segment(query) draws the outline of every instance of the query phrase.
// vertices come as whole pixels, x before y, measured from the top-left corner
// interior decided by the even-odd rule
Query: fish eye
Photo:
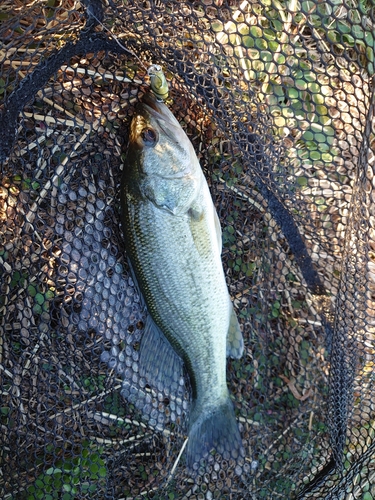
[[[155,130],[151,128],[146,128],[142,130],[141,135],[143,142],[146,146],[154,146],[157,141],[157,134]]]

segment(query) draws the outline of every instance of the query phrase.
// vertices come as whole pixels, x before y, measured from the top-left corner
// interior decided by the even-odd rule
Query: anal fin
[[[172,347],[160,329],[155,323],[149,314],[146,320],[145,329],[140,347],[139,370],[141,376],[145,377],[148,383],[158,389],[159,391],[176,392],[179,386],[180,380],[184,373],[184,365],[182,360]]]

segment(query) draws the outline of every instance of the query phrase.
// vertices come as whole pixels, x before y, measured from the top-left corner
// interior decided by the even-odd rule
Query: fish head
[[[174,215],[186,212],[194,201],[199,191],[202,173],[199,163],[192,145],[176,118],[164,103],[157,101],[152,94],[146,94],[142,103],[138,106],[131,122],[127,160],[124,169],[125,182],[129,179],[136,187],[139,195],[155,204],[159,208],[166,210]]]

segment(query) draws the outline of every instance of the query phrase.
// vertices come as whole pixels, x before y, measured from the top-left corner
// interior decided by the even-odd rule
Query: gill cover
[[[128,156],[137,158],[136,164],[138,171],[132,174],[137,176],[138,189],[142,196],[148,199],[157,207],[165,210],[174,215],[186,213],[194,202],[198,194],[201,172],[199,164],[192,146],[187,136],[174,116],[164,103],[158,102],[154,96],[147,94],[144,98],[142,103],[137,109],[136,114],[132,121],[131,126]]]

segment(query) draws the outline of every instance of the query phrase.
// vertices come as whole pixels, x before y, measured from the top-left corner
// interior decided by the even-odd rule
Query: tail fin
[[[193,464],[198,462],[209,454],[213,450],[221,454],[227,459],[231,458],[235,459],[244,455],[244,451],[232,403],[228,394],[227,399],[217,406],[208,410],[203,408],[199,412],[199,405],[196,404],[191,413],[191,421],[188,439],[186,456],[187,466],[189,469],[193,469]],[[193,417],[197,414],[196,418]]]

